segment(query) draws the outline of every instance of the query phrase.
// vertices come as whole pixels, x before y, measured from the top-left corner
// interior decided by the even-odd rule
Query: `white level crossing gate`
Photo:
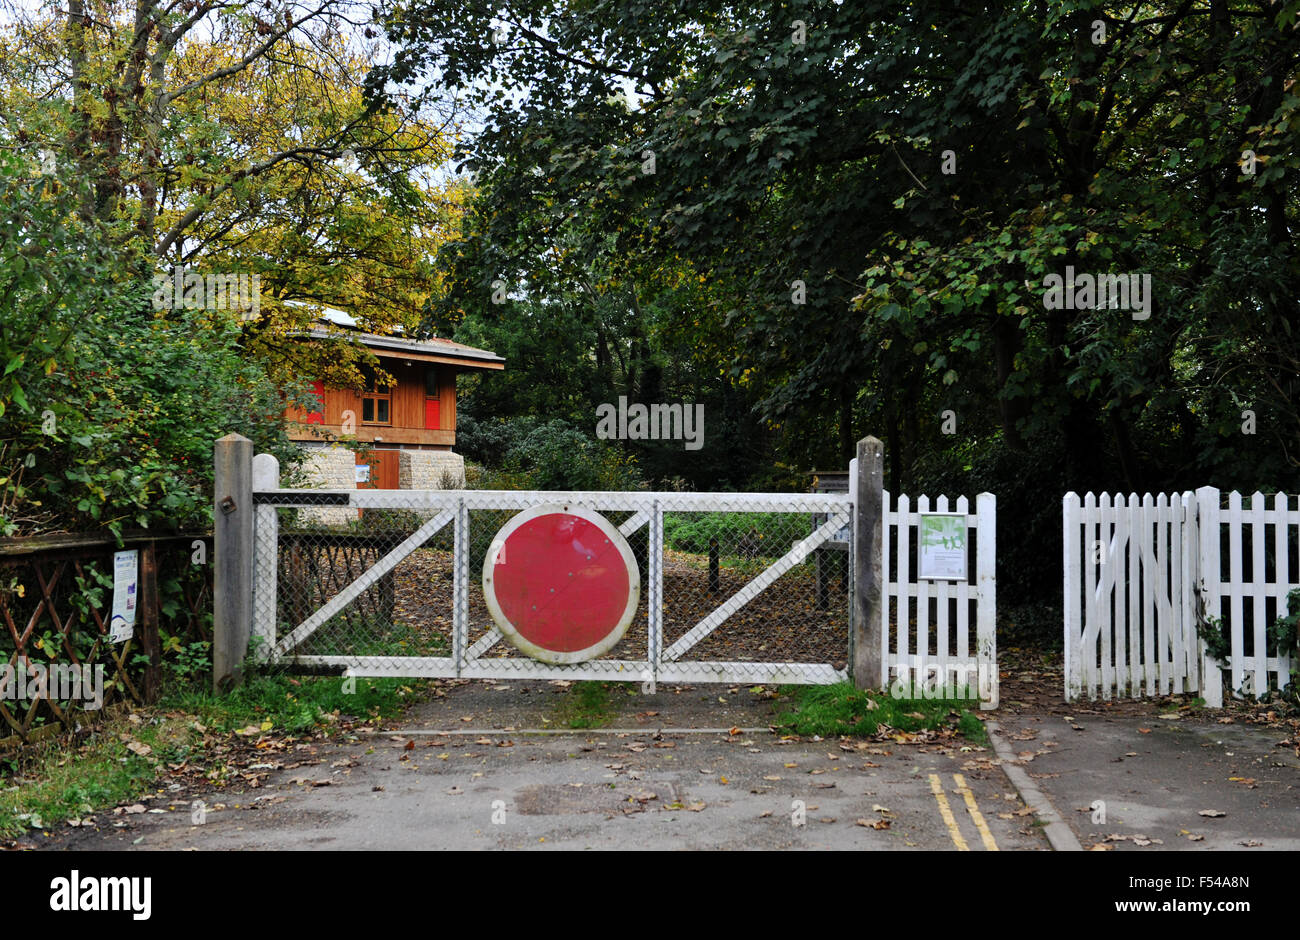
[[[261,454],[254,461],[255,546],[253,636],[254,654],[271,665],[363,676],[607,679],[642,682],[831,683],[847,678],[850,594],[847,578],[818,578],[817,565],[849,565],[851,550],[818,554],[850,524],[854,507],[848,494],[359,490],[280,490],[273,458]],[[525,510],[551,506],[601,513],[628,541],[640,584],[631,625],[616,646],[586,662],[554,663],[531,658],[504,640],[484,592],[484,560],[499,550],[492,542],[506,523]]]
[[[995,500],[981,493],[972,514],[966,500],[896,498],[878,489],[882,475],[878,440],[869,473],[850,469],[847,493],[559,492],[281,488],[275,457],[251,454],[251,442],[232,434],[218,442],[214,635],[214,687],[235,680],[246,651],[266,667],[355,676],[578,679],[636,681],[648,692],[658,683],[830,684],[848,679],[851,661],[864,670],[858,685],[889,688],[902,679],[908,693],[925,696],[937,683],[944,697],[978,697],[984,709],[997,705],[994,580]]]

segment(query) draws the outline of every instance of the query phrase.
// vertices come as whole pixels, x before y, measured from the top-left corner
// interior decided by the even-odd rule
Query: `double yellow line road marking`
[[[991,851],[998,851],[998,847],[972,793],[961,774],[954,774],[953,779],[956,785],[956,791],[962,795],[965,805],[986,850]],[[961,833],[946,794],[939,774],[930,774],[929,778],[931,789],[936,799],[941,816],[957,849],[963,851],[969,851],[970,847]]]

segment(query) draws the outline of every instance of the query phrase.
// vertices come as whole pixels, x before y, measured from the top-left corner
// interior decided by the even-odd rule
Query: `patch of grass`
[[[987,730],[982,720],[978,716],[971,712],[963,710],[958,718],[957,730],[962,736],[972,743],[983,746],[987,746],[989,742]]]
[[[969,710],[967,701],[933,699],[896,699],[887,693],[861,691],[848,682],[822,686],[800,686],[784,690],[778,702],[777,726],[786,732],[806,736],[832,737],[841,735],[868,736],[877,734],[883,726],[905,732],[950,728],[973,743],[987,744],[987,734],[980,719]]]
[[[577,682],[566,691],[556,707],[554,713],[556,723],[575,729],[597,728],[607,724],[616,709],[611,700],[611,693],[624,692],[636,688],[629,683],[583,681]]]
[[[196,722],[212,732],[225,733],[252,726],[268,732],[296,734],[331,728],[343,716],[374,719],[394,717],[420,698],[427,683],[394,679],[354,679],[349,685],[340,677],[293,677],[280,675],[255,677],[223,697],[191,687],[170,692],[157,708],[137,708],[134,722],[122,717],[105,722],[75,749],[69,747],[67,736],[26,747],[10,762],[10,786],[0,791],[0,838],[14,838],[28,829],[46,828],[139,798],[154,786],[165,766],[190,760],[209,761]],[[219,761],[211,765],[212,779],[219,780],[225,772]]]
[[[166,716],[133,724],[122,717],[106,723],[75,750],[70,749],[65,739],[55,739],[31,746],[21,755],[12,784],[0,793],[0,837],[15,838],[28,829],[48,829],[68,819],[89,815],[134,799],[154,786],[162,764],[183,761],[199,736],[185,717]],[[128,749],[127,743],[135,743],[137,750],[149,749],[144,755]]]
[[[293,677],[280,675],[255,677],[226,695],[217,696],[209,691],[186,690],[174,694],[162,705],[189,713],[214,730],[229,731],[255,724],[260,726],[269,720],[271,730],[299,733],[330,725],[341,715],[375,718],[393,717],[418,700],[422,682],[391,678],[358,678],[353,681],[354,691],[349,692],[346,680],[339,677]]]

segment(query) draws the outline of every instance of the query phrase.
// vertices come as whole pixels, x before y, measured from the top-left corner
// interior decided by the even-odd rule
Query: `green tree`
[[[513,284],[513,272],[574,229],[606,233],[603,262],[623,272],[664,272],[685,257],[719,301],[696,334],[731,338],[718,349],[762,390],[762,415],[783,429],[787,451],[806,461],[845,457],[854,436],[883,428],[890,444],[892,480],[907,484],[911,465],[947,449],[939,416],[954,410],[967,437],[1002,442],[1019,454],[1045,447],[1061,455],[1066,486],[1166,486],[1227,472],[1252,483],[1293,474],[1300,436],[1296,412],[1294,193],[1296,110],[1297,3],[1121,6],[1096,0],[1050,7],[1027,3],[894,5],[885,3],[701,4],[528,2],[472,5],[453,18],[445,0],[411,0],[392,11],[387,28],[405,50],[385,76],[399,83],[433,60],[446,79],[473,86],[488,119],[462,154],[480,176],[487,262]],[[1151,274],[1155,295],[1150,319],[1132,319],[1127,311],[1047,309],[1042,278],[1069,266],[1081,271]],[[1240,436],[1241,412],[1254,402],[1269,424],[1254,438]]]
[[[204,311],[181,311],[175,316],[139,317],[152,288],[148,280],[124,281],[116,248],[98,221],[81,219],[73,209],[84,194],[75,183],[42,174],[37,165],[0,154],[0,291],[6,313],[0,320],[0,535],[105,527],[117,533],[128,527],[188,527],[211,523],[211,442],[234,428],[250,435],[259,451],[275,453],[290,465],[294,452],[280,426],[285,397],[241,351],[238,326]]]

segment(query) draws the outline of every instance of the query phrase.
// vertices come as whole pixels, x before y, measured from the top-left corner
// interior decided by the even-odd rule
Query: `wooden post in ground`
[[[985,672],[984,679],[978,683],[981,694],[980,709],[985,710],[997,709],[999,699],[999,674],[997,669],[996,636],[996,501],[994,494],[982,493],[976,497],[976,536],[977,540],[976,581],[978,594],[977,609],[977,667]]]
[[[242,665],[247,652],[252,628],[254,560],[252,482],[253,443],[240,434],[229,434],[216,442],[214,453],[215,484],[214,489],[213,687],[218,694],[242,682]]]
[[[156,542],[151,540],[144,545],[141,556],[141,566],[138,590],[138,601],[141,618],[141,630],[142,652],[149,658],[145,668],[143,692],[146,703],[157,702],[161,686],[160,595],[158,585]]]
[[[883,502],[883,442],[870,436],[857,443],[857,470],[853,494],[855,508],[853,541],[854,585],[850,671],[857,689],[883,688],[881,617],[881,550]]]
[[[829,605],[829,599],[827,587],[828,569],[829,561],[825,547],[814,548],[815,584],[815,597],[817,610],[826,610]],[[814,532],[817,527],[814,522]]]

